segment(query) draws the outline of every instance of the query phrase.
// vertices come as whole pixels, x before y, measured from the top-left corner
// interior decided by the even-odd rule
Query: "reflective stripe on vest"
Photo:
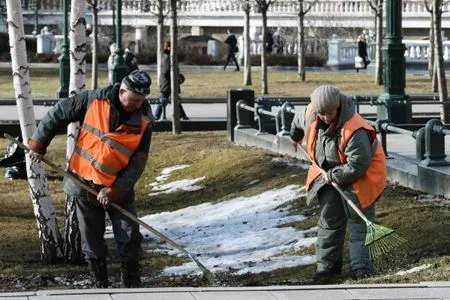
[[[381,146],[377,139],[375,130],[359,114],[355,113],[350,119],[345,122],[341,131],[342,135],[338,149],[338,153],[341,164],[345,164],[347,160],[345,153],[345,149],[352,135],[359,129],[363,128],[370,133],[372,140],[372,160],[365,174],[352,183],[353,190],[357,196],[362,208],[366,208],[375,202],[387,186],[387,174],[385,156]],[[317,133],[317,116],[313,113],[313,109],[310,103],[306,111],[305,121],[307,150],[310,156],[315,159],[315,152]],[[306,190],[309,190],[313,181],[321,174],[316,162],[314,161],[308,171],[306,183]]]
[[[79,137],[76,144],[75,149],[69,162],[70,169],[75,173],[87,180],[93,181],[97,185],[110,186],[115,180],[120,171],[124,169],[128,164],[131,157],[137,148],[145,130],[150,123],[149,119],[144,116],[140,117],[140,127],[135,127],[127,125],[126,123],[119,126],[116,131],[110,133],[110,105],[108,100],[104,99],[94,99],[88,109],[83,124],[80,129]]]

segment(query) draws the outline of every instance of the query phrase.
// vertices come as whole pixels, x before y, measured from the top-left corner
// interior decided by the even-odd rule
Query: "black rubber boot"
[[[89,269],[91,276],[91,277],[93,284],[93,288],[108,288],[108,278],[107,273],[106,260],[104,259],[90,259],[88,262]]]
[[[134,258],[125,257],[121,257],[121,287],[128,288],[140,288],[141,286],[140,272],[138,260]]]

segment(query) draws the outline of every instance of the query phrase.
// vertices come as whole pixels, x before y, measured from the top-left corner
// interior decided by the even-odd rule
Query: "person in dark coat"
[[[109,214],[121,263],[121,287],[136,288],[141,286],[140,270],[138,261],[143,252],[141,245],[142,236],[139,230],[139,224],[124,216],[107,204],[112,201],[136,217],[136,208],[134,187],[144,170],[148,157],[152,133],[150,104],[144,99],[150,93],[151,77],[142,70],[135,70],[120,82],[100,90],[86,91],[62,100],[55,104],[41,120],[32,137],[28,141],[28,145],[33,152],[29,156],[36,161],[40,161],[51,141],[60,129],[66,127],[72,122],[80,122],[80,133],[68,164],[68,173],[75,177],[97,191],[97,196],[87,192],[68,177],[64,178],[64,190],[76,206],[76,211],[81,235],[82,251],[88,263],[95,288],[108,288],[107,259],[108,249],[104,238],[105,230],[105,214]]]
[[[125,63],[125,64],[127,67],[127,75],[134,71],[139,69],[139,66],[138,68],[136,57],[133,52],[136,45],[135,41],[128,41],[126,45],[125,51],[123,56]]]
[[[273,49],[274,42],[272,33],[269,29],[267,32],[266,41],[265,39],[266,51],[269,55],[270,54],[272,53]]]
[[[237,52],[238,51],[237,46],[237,40],[235,35],[233,34],[231,29],[228,29],[227,34],[228,32],[228,36],[224,42],[228,47],[228,51],[227,60],[223,68],[224,71],[231,60],[233,60],[236,66],[235,72],[240,70],[239,65],[235,56],[235,52]]]
[[[163,106],[165,108],[169,102],[169,100],[171,93],[171,78],[170,50],[171,44],[169,40],[165,44],[163,53],[161,59],[161,71],[159,79],[160,97],[160,101],[155,112],[155,116],[156,120],[160,119],[163,110]],[[184,120],[189,120],[185,112],[181,103],[181,97],[179,103],[179,107],[180,117]],[[184,74],[179,73],[178,82],[180,86],[185,80]],[[180,87],[178,87],[178,91],[180,94]]]
[[[366,69],[368,64],[370,63],[370,60],[368,58],[367,46],[366,39],[364,34],[362,34],[359,36],[358,47],[358,55],[362,58],[364,66],[364,69]]]

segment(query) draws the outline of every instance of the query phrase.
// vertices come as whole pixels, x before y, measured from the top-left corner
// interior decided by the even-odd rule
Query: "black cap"
[[[122,82],[125,86],[126,84],[127,89],[133,92],[143,95],[147,95],[150,93],[151,79],[149,75],[145,72],[141,70],[134,70],[134,71],[130,73],[130,74],[123,78]]]

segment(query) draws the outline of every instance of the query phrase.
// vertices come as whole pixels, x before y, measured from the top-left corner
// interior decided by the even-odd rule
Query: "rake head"
[[[367,232],[365,244],[368,248],[372,259],[381,256],[390,252],[395,248],[400,246],[406,242],[406,240],[400,236],[395,233],[394,230],[383,226],[372,223],[367,225]]]

